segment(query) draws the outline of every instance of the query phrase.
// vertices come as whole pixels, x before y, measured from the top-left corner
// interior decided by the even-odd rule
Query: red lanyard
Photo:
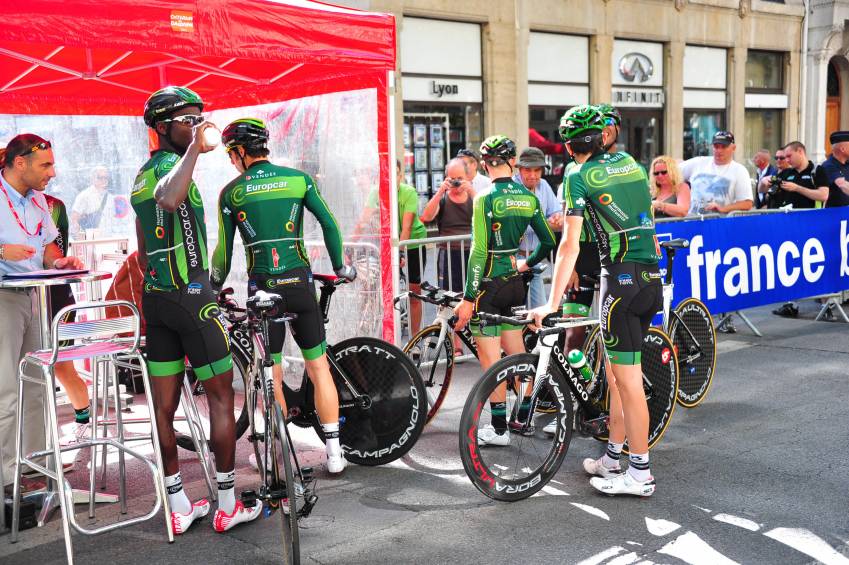
[[[30,237],[34,237],[41,232],[43,225],[43,219],[39,221],[38,225],[33,233],[30,232],[20,218],[11,202],[11,199],[1,181],[0,183],[0,188],[5,196],[11,212],[21,229]],[[43,212],[46,211],[38,204],[37,200],[33,199],[32,202],[37,208]]]

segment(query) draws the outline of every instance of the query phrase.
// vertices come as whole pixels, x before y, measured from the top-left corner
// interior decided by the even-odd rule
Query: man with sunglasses
[[[142,304],[146,325],[147,361],[152,383],[157,424],[165,469],[165,483],[171,506],[171,524],[175,534],[183,534],[193,522],[209,512],[210,504],[204,499],[191,504],[182,487],[173,422],[179,400],[187,356],[197,377],[203,383],[210,409],[210,439],[215,456],[218,502],[213,524],[216,531],[223,532],[240,523],[256,519],[261,514],[261,503],[248,508],[235,498],[235,428],[231,354],[225,324],[209,281],[204,208],[200,192],[192,177],[199,155],[211,151],[215,146],[206,141],[205,130],[215,127],[201,116],[204,105],[199,96],[189,89],[169,86],[152,94],[145,104],[144,121],[156,134],[159,146],[139,171],[132,190],[131,203],[137,215],[136,225],[140,261],[146,274]]]
[[[338,395],[327,360],[324,321],[318,302],[307,252],[303,240],[304,209],[309,210],[321,225],[325,244],[336,275],[351,281],[356,277],[356,269],[344,263],[342,237],[337,223],[312,178],[301,171],[272,164],[268,159],[269,134],[264,121],[253,118],[235,120],[223,130],[222,140],[232,163],[240,174],[223,188],[219,196],[219,238],[213,255],[212,284],[220,288],[229,274],[236,228],[240,234],[246,251],[249,279],[248,293],[250,297],[260,290],[270,291],[283,297],[285,312],[298,314],[291,324],[293,336],[302,353],[307,373],[315,388],[315,404],[326,440],[327,470],[335,474],[343,471],[346,465],[339,441],[339,416]],[[282,354],[285,325],[273,324],[270,337],[272,354],[275,397],[285,412],[286,406],[282,390]]]
[[[65,257],[56,242],[59,232],[50,215],[50,209],[43,193],[51,179],[55,177],[54,157],[50,142],[34,134],[20,134],[12,139],[0,156],[0,233],[0,275],[38,270],[46,268],[82,268],[82,262],[77,257]],[[0,289],[0,309],[3,313],[0,323],[0,444],[3,448],[3,478],[11,484],[14,478],[13,472],[18,385],[16,376],[18,364],[25,353],[41,348],[40,326],[33,294],[28,290]],[[42,412],[43,397],[40,386],[24,383],[24,453],[45,448],[45,433]]]

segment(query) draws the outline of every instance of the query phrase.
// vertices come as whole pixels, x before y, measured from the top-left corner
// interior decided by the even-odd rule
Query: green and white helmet
[[[168,86],[153,93],[145,103],[143,117],[145,123],[148,127],[153,128],[157,122],[161,121],[169,117],[175,112],[187,106],[197,106],[203,112],[204,104],[200,96],[190,89],[183,87]]]
[[[507,161],[515,157],[517,153],[515,142],[505,136],[499,135],[495,135],[489,137],[484,140],[480,147],[480,154],[483,159],[492,158],[498,158]]]
[[[577,138],[583,135],[589,135],[600,133],[606,125],[604,116],[595,105],[580,105],[572,108],[567,111],[561,119],[559,127],[559,133],[562,139],[567,142]]]
[[[264,148],[268,141],[269,133],[264,121],[256,118],[242,118],[232,122],[222,131],[222,141],[225,147],[228,151],[237,146],[242,146],[246,148]]]
[[[618,127],[621,125],[621,115],[618,109],[607,103],[603,103],[596,106],[598,110],[602,115],[607,125],[614,125]]]

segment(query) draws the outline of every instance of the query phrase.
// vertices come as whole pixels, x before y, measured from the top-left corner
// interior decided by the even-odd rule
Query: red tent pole
[[[395,344],[395,311],[393,305],[393,297],[398,294],[399,259],[397,246],[392,243],[398,241],[397,187],[394,171],[394,71],[387,71],[387,81],[377,90],[378,120],[379,183],[380,221],[379,239],[381,266],[381,281],[383,309],[383,339]]]

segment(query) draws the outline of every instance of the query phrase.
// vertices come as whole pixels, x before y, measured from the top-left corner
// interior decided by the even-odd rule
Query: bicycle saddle
[[[256,315],[262,316],[263,315],[268,316],[277,314],[283,303],[282,297],[276,294],[268,293],[264,291],[259,291],[252,297],[248,298],[246,304],[248,309]]]

